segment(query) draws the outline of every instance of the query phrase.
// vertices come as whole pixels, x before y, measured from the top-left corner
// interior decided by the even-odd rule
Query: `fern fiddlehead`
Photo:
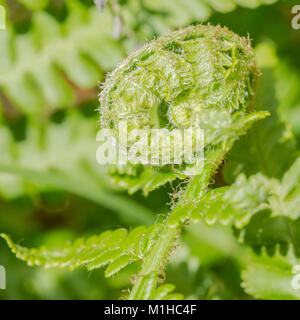
[[[251,112],[251,105],[255,91],[255,85],[259,73],[255,63],[254,53],[248,40],[240,37],[227,29],[219,27],[198,25],[177,31],[150,43],[126,59],[108,78],[104,85],[100,98],[101,125],[111,129],[117,136],[119,122],[126,119],[128,133],[136,129],[163,128],[167,129],[193,127],[202,127],[205,132],[205,163],[202,173],[191,178],[179,201],[175,205],[157,242],[144,259],[140,274],[137,278],[130,295],[129,299],[148,299],[156,286],[159,273],[166,262],[168,251],[179,233],[183,222],[178,212],[186,209],[185,205],[203,196],[214,173],[227,152],[237,138],[245,132],[253,122],[265,117],[267,113],[263,112],[257,113]],[[178,169],[186,177],[186,163]],[[154,174],[158,174],[164,166],[157,166]]]
[[[118,181],[136,191],[140,188],[146,193],[176,178],[186,179],[186,187],[180,194],[164,224],[158,223],[148,228],[140,226],[129,233],[122,229],[106,233],[57,248],[28,249],[15,244],[6,235],[2,235],[16,256],[32,265],[43,265],[47,267],[75,268],[84,265],[91,270],[108,264],[105,275],[109,277],[133,261],[142,264],[128,299],[152,299],[166,296],[174,288],[167,285],[157,287],[159,277],[168,259],[171,250],[185,223],[206,215],[224,202],[217,199],[227,190],[221,188],[208,192],[208,186],[215,172],[235,141],[256,121],[267,116],[267,112],[253,112],[252,107],[255,91],[255,85],[259,72],[256,66],[254,53],[248,40],[240,37],[225,28],[200,25],[183,29],[151,42],[129,57],[115,69],[104,84],[100,99],[101,124],[103,128],[110,128],[114,136],[118,135],[118,123],[126,119],[128,134],[137,129],[161,129],[168,130],[200,127],[204,129],[204,165],[196,175],[191,175],[189,168],[198,165],[183,162],[181,165],[157,164],[152,163],[145,165],[131,163],[115,168],[113,175]],[[226,212],[222,212],[221,219],[227,220]],[[163,148],[159,145],[155,150],[163,153]],[[179,298],[172,293],[168,298]],[[240,221],[245,222],[242,215]]]

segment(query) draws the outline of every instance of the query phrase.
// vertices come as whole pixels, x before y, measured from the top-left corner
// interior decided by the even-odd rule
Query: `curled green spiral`
[[[176,31],[150,42],[129,56],[108,76],[103,86],[100,96],[100,121],[102,128],[110,129],[117,138],[120,121],[126,120],[128,134],[136,129],[157,129],[161,128],[169,130],[191,128],[199,128],[204,129],[204,145],[206,149],[229,140],[234,140],[246,132],[247,116],[252,115],[253,119],[248,122],[256,121],[252,108],[259,71],[256,65],[255,54],[248,38],[243,38],[224,27],[207,25],[197,25]],[[131,163],[124,168],[117,167],[113,174],[117,174],[134,176],[146,169],[137,170],[136,166]],[[171,170],[186,174],[189,164],[185,164],[180,167],[171,166]],[[155,170],[162,171],[157,166]],[[266,114],[257,117],[263,118]],[[152,169],[149,175],[154,174]]]
[[[255,61],[255,56],[248,39],[243,38],[225,28],[218,26],[199,25],[188,27],[152,41],[136,52],[131,55],[118,66],[106,80],[100,98],[101,123],[103,127],[117,129],[119,120],[127,120],[129,130],[147,128],[183,128],[192,125],[193,115],[197,114],[201,118],[202,113],[207,119],[207,111],[225,111],[232,113],[239,111],[246,111],[253,99],[258,71]]]

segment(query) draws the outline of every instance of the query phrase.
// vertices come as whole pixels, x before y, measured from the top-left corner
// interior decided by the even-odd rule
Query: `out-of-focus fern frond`
[[[247,136],[241,138],[235,145],[228,155],[228,162],[224,169],[225,180],[229,183],[232,183],[241,171],[248,176],[254,175],[259,172],[267,176],[281,179],[283,175],[297,158],[299,155],[297,148],[295,139],[290,129],[278,118],[277,110],[279,103],[277,96],[276,70],[278,59],[271,45],[267,43],[261,43],[257,48],[257,53],[258,63],[262,71],[262,77],[259,79],[255,110],[266,109],[271,112],[271,117],[267,118],[263,124],[257,123],[253,127],[249,132]]]
[[[265,253],[260,256],[253,255],[248,263],[246,268],[242,273],[242,279],[243,281],[242,286],[247,293],[259,299],[269,299],[274,300],[279,299],[296,300],[300,299],[300,292],[298,288],[299,284],[296,277],[300,270],[294,270],[296,273],[292,271],[300,263],[299,259],[294,258],[290,252],[285,258],[280,255],[270,257]],[[296,286],[293,286],[293,282],[296,282]]]
[[[54,188],[71,192],[91,200],[115,211],[127,219],[143,224],[152,222],[151,212],[147,209],[133,201],[115,193],[109,187],[104,172],[97,163],[95,155],[97,147],[96,140],[96,127],[94,118],[86,118],[74,111],[69,113],[63,123],[48,123],[47,127],[41,128],[29,124],[25,140],[17,142],[13,139],[11,132],[5,126],[0,126],[0,144],[1,148],[0,161],[0,194],[6,198],[14,198],[25,194],[38,193],[43,190]]]
[[[47,5],[49,2],[49,0],[19,0],[19,2],[23,4],[26,7],[31,10],[40,10],[47,6]]]
[[[266,210],[258,213],[254,216],[250,222],[240,234],[240,239],[246,244],[252,247],[257,254],[261,254],[263,248],[265,248],[267,253],[271,256],[273,256],[277,249],[282,255],[286,255],[290,247],[293,251],[295,256],[300,257],[300,219],[294,220],[284,216],[271,217],[271,212]]]
[[[73,105],[75,98],[74,92],[69,80],[81,88],[94,88],[103,76],[103,72],[111,70],[122,57],[125,50],[122,43],[111,38],[115,22],[111,11],[122,16],[124,27],[130,30],[124,34],[128,39],[125,46],[131,49],[146,38],[151,38],[165,33],[174,28],[181,27],[196,21],[206,21],[214,10],[222,12],[228,12],[234,10],[237,5],[251,7],[276,2],[270,0],[266,1],[216,0],[192,0],[186,1],[180,0],[172,1],[166,0],[144,1],[130,0],[121,3],[119,11],[105,9],[101,14],[95,6],[89,7],[84,6],[77,0],[67,1],[68,15],[65,22],[60,23],[46,11],[38,10],[47,5],[48,0],[22,0],[23,4],[34,11],[32,17],[32,27],[26,34],[16,35],[10,30],[0,33],[0,47],[2,48],[0,66],[0,88],[14,104],[27,114],[39,113],[47,106],[53,108],[59,108]]]
[[[134,229],[129,233],[124,229],[118,229],[114,231],[107,231],[98,236],[93,236],[87,239],[78,239],[73,243],[67,243],[63,246],[58,248],[48,248],[44,246],[37,249],[29,249],[16,244],[5,234],[1,235],[7,242],[13,253],[20,259],[27,262],[31,266],[37,265],[49,268],[53,267],[74,269],[83,265],[89,270],[93,270],[108,265],[105,272],[105,276],[109,277],[118,272],[129,264],[134,261],[141,261],[150,248],[157,239],[161,225],[157,224],[149,228],[141,226]],[[164,294],[167,293],[165,289]]]
[[[235,205],[236,209],[240,209],[242,211],[253,213],[266,209],[270,209],[272,213],[272,216],[280,216],[280,215],[295,219],[300,218],[300,157],[295,162],[284,175],[281,181],[273,178],[269,178],[259,173],[247,179],[245,175],[238,176],[237,180],[230,188],[225,198],[229,202]]]
[[[276,86],[276,93],[279,101],[278,112],[282,119],[288,123],[292,128],[293,133],[299,137],[300,131],[300,89],[299,91],[300,83],[300,76],[297,68],[296,68],[287,61],[282,58],[278,59],[275,70]]]
[[[129,0],[125,1],[119,1],[119,5],[118,10],[113,9],[117,7],[112,5],[112,10],[116,15],[120,15],[123,21],[124,27],[128,29],[127,32],[133,30],[138,37],[153,37],[153,35],[160,35],[167,32],[171,29],[185,26],[193,22],[204,22],[215,12],[227,13],[233,11],[239,6],[250,8],[255,8],[261,5],[271,4],[277,2],[277,0],[191,0],[187,1],[183,0],[146,0],[142,1],[134,0]]]
[[[300,257],[300,219],[300,201],[299,193],[300,191],[300,157],[284,175],[281,181],[272,178],[268,178],[259,174],[252,176],[248,179],[243,175],[239,176],[237,180],[229,189],[224,199],[226,203],[230,203],[239,214],[244,217],[243,224],[244,229],[240,233],[240,240],[254,248],[257,253],[260,253],[262,248],[266,248],[268,254],[273,255],[278,247],[282,255],[286,255],[290,247],[296,256]]]
[[[0,33],[1,58],[0,63],[0,88],[23,112],[30,114],[41,112],[47,105],[53,108],[71,106],[74,102],[75,97],[72,87],[66,77],[77,86],[83,88],[94,88],[102,77],[102,72],[110,69],[121,59],[122,50],[119,44],[111,38],[111,30],[112,20],[109,13],[100,14],[94,7],[88,9],[84,7],[77,1],[68,1],[66,4],[70,10],[65,23],[60,23],[53,17],[44,11],[33,12],[33,25],[31,31],[21,35],[14,35],[11,29]]]

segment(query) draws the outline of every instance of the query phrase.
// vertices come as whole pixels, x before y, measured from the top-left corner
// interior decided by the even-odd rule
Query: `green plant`
[[[280,2],[276,5],[251,11],[239,8],[233,12],[237,5],[255,8],[264,3],[270,4],[275,1],[218,0],[165,1],[108,1],[103,14],[88,2],[69,1],[57,10],[59,1],[36,1],[22,0],[22,4],[34,12],[26,11],[32,26],[28,31],[19,33],[18,21],[9,21],[7,33],[0,33],[1,58],[0,63],[1,108],[0,113],[0,220],[2,231],[17,238],[25,237],[31,246],[46,243],[38,249],[29,249],[13,242],[6,234],[2,235],[16,256],[30,265],[44,266],[52,269],[48,273],[41,268],[27,268],[12,264],[18,277],[23,271],[32,272],[27,287],[35,281],[42,297],[61,298],[48,283],[58,283],[65,276],[52,268],[94,270],[106,265],[105,276],[114,278],[101,283],[88,279],[89,286],[105,292],[90,293],[95,298],[107,298],[111,289],[128,287],[128,283],[119,279],[132,277],[133,287],[125,299],[182,299],[184,295],[173,293],[175,286],[163,282],[176,283],[177,290],[189,297],[207,299],[253,297],[261,299],[300,299],[299,291],[292,287],[293,267],[299,264],[300,249],[299,198],[300,182],[297,143],[290,129],[281,119],[291,122],[293,133],[298,134],[299,76],[297,69],[297,42],[287,35],[285,13],[289,6]],[[137,128],[158,128],[171,129],[200,126],[205,129],[205,163],[203,171],[197,176],[191,176],[191,172],[201,171],[197,164],[167,165],[137,165],[132,163],[109,167],[109,176],[95,164],[95,117],[87,117],[77,110],[62,111],[69,107],[79,106],[82,92],[97,96],[94,89],[104,73],[114,68],[117,62],[146,38],[151,39],[172,29],[210,18],[215,22],[220,22],[243,34],[245,24],[254,40],[256,54],[250,47],[250,41],[220,27],[204,26],[189,27],[150,42],[127,58],[108,78],[102,87],[100,112],[102,128],[111,128],[114,135],[118,134],[118,123],[125,119],[129,124],[128,133]],[[98,221],[90,223],[90,231],[78,226],[78,217],[71,206],[67,222],[61,224],[57,214],[45,215],[38,201],[53,191],[64,195],[75,195],[87,199],[80,213],[81,221],[87,218],[91,205],[87,200],[97,203]],[[10,118],[8,102],[25,114],[15,116],[26,120],[23,139],[9,126],[16,126]],[[15,208],[29,196],[39,208],[38,214],[16,216]],[[170,200],[154,214],[146,206],[170,192]],[[86,286],[88,277],[80,270],[83,280],[78,284],[78,272],[67,273],[74,281],[72,288]],[[102,210],[115,221],[107,227],[103,221]],[[83,231],[87,236],[61,245],[62,240],[74,238]],[[2,262],[11,258],[4,248],[0,248]],[[112,225],[129,227],[101,233]],[[269,29],[270,20],[278,20],[278,28]],[[116,189],[127,190],[131,197],[118,193]],[[262,74],[257,84],[258,71],[255,55]],[[147,196],[141,201],[138,191]],[[220,16],[214,12],[232,12]],[[92,101],[90,106],[94,109],[97,102]],[[53,232],[51,221],[58,230]],[[12,8],[8,2],[8,14]]]
[[[262,5],[269,5],[278,1],[276,0],[198,0],[191,0],[187,2],[182,0],[176,0],[172,1],[166,0],[112,0],[107,2],[107,7],[117,19],[115,34],[117,36],[127,35],[131,38],[147,38],[167,33],[168,30],[188,25],[192,22],[199,21],[203,22],[209,19],[214,12],[228,13],[233,11],[239,7],[242,7],[254,9]]]
[[[123,50],[119,43],[113,40],[107,27],[113,23],[111,17],[107,12],[99,19],[97,9],[92,7],[87,10],[79,1],[70,1],[66,3],[69,13],[64,23],[59,23],[50,13],[43,11],[33,12],[31,32],[24,34],[16,34],[10,26],[5,33],[0,33],[0,41],[2,49],[0,84],[1,89],[14,104],[26,114],[33,116],[50,113],[57,108],[73,107],[77,100],[74,92],[74,85],[83,88],[94,88],[103,75],[103,71],[108,71],[123,57]],[[38,5],[37,1],[26,1],[33,4]],[[68,76],[68,82],[64,75]]]
[[[240,228],[249,222],[251,215],[245,218],[241,209],[253,207],[254,213],[256,203],[253,198],[248,204],[245,196],[239,201],[228,195],[234,188],[234,184],[229,191],[219,188],[209,191],[209,184],[225,155],[240,135],[244,135],[254,122],[267,116],[267,112],[252,112],[252,105],[258,73],[253,52],[247,39],[242,38],[224,28],[200,25],[181,30],[151,42],[127,59],[108,77],[101,95],[101,124],[116,130],[118,121],[125,119],[130,121],[128,126],[129,130],[148,127],[161,127],[161,121],[154,121],[159,117],[165,127],[203,126],[206,131],[205,144],[205,163],[202,173],[190,178],[185,165],[174,169],[174,178],[187,179],[186,184],[164,224],[154,224],[151,228],[138,227],[126,235],[126,231],[122,229],[85,240],[79,240],[60,249],[27,249],[13,243],[7,236],[3,235],[17,256],[32,265],[56,266],[74,268],[84,264],[89,270],[109,264],[106,270],[106,276],[110,276],[134,261],[140,261],[141,268],[128,299],[151,299],[157,290],[164,291],[164,287],[157,286],[160,275],[164,268],[176,239],[185,223],[203,218],[211,224],[220,218],[221,222],[227,222],[230,217],[237,217],[235,226]],[[134,176],[142,188],[145,171],[151,170],[156,182],[148,192],[171,179],[165,167],[157,166],[139,170],[141,177]],[[200,124],[187,115],[198,112]],[[127,175],[117,171],[120,180],[127,180]],[[160,113],[160,106],[168,106],[163,117]]]
[[[1,91],[24,113],[32,117],[48,114],[59,108],[72,107],[77,104],[74,86],[86,89],[94,88],[103,77],[103,73],[111,70],[126,54],[126,50],[133,50],[136,46],[138,41],[165,33],[171,28],[176,28],[196,20],[204,21],[208,19],[212,13],[212,9],[221,12],[229,12],[235,9],[238,1],[231,0],[226,2],[217,0],[211,1],[195,0],[189,1],[189,7],[181,0],[174,4],[168,1],[143,1],[139,0],[117,1],[108,1],[106,10],[100,16],[96,6],[85,7],[80,1],[74,0],[65,3],[68,14],[63,22],[58,21],[47,11],[39,10],[56,1],[42,0],[37,1],[29,0],[23,0],[19,2],[32,11],[30,32],[23,34],[16,33],[11,22],[5,33],[0,33],[0,43],[2,50],[0,82]],[[115,24],[114,15],[122,17],[124,28],[120,42],[112,38],[112,30]],[[274,1],[253,1],[249,4],[240,0],[239,5],[254,8],[262,4]],[[0,0],[7,6],[9,12],[10,4]],[[179,11],[181,20],[176,16]]]

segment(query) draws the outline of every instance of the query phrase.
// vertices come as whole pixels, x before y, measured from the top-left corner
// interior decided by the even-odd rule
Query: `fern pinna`
[[[149,227],[140,226],[130,231],[119,229],[86,239],[79,239],[60,248],[50,248],[28,249],[12,242],[8,235],[2,235],[14,253],[29,264],[73,269],[83,265],[92,270],[106,265],[106,277],[112,276],[132,262],[140,263],[140,268],[127,299],[181,299],[182,295],[169,293],[175,289],[172,285],[159,285],[164,268],[185,224],[202,219],[209,225],[219,222],[232,225],[240,239],[264,254],[275,255],[293,257],[289,260],[297,261],[299,236],[298,209],[292,217],[289,211],[282,212],[283,203],[286,208],[298,208],[299,174],[292,177],[288,171],[280,180],[260,173],[251,177],[240,175],[232,186],[216,188],[210,186],[212,179],[227,153],[238,139],[255,123],[269,115],[267,111],[254,111],[254,102],[257,80],[260,73],[256,64],[254,52],[248,39],[242,38],[225,28],[207,25],[196,25],[174,32],[150,42],[127,58],[107,77],[100,95],[100,123],[103,128],[110,128],[113,134],[117,135],[119,122],[125,119],[128,123],[128,131],[147,128],[171,128],[202,127],[205,131],[204,151],[205,155],[204,167],[197,168],[198,163],[172,166],[164,165],[139,165],[128,162],[125,166],[112,166],[109,171],[112,179],[119,187],[127,188],[131,193],[142,189],[145,195],[168,182],[182,179],[185,186],[176,197],[170,212],[163,223],[156,223]],[[243,275],[244,287],[259,297],[261,291],[251,284],[253,268],[249,268]],[[278,219],[284,219],[289,227],[280,229],[277,236],[271,236],[270,231],[278,223]],[[258,239],[251,230],[260,227],[262,232]],[[299,172],[299,161],[296,161],[291,171]],[[198,175],[190,175],[196,170]],[[270,259],[263,255],[262,259]]]

